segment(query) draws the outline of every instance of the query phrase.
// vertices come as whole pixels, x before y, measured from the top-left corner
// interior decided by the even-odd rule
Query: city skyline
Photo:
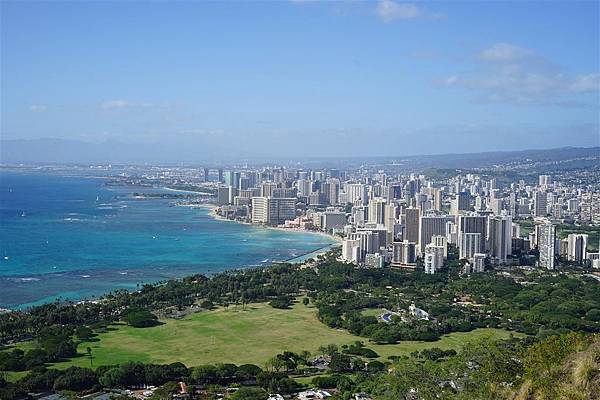
[[[376,2],[152,3],[2,3],[2,140],[52,138],[93,143],[121,143],[142,148],[149,161],[166,152],[174,157],[195,148],[198,158],[213,157],[383,156],[460,153],[598,145],[599,75],[598,3],[477,3],[395,2],[388,0]]]

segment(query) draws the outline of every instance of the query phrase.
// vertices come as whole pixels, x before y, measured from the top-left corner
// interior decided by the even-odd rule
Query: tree
[[[318,349],[321,354],[332,356],[334,354],[338,352],[338,346],[334,344],[330,344],[325,346],[320,346],[319,349]]]
[[[308,306],[310,301],[308,297],[304,297],[302,301],[302,302],[304,306]]]
[[[202,365],[192,368],[191,377],[194,382],[201,385],[205,385],[212,384],[217,382],[217,368],[213,365]]]
[[[89,328],[85,326],[80,326],[75,329],[75,334],[80,341],[86,341],[90,339],[93,335],[93,331]]]
[[[377,373],[385,371],[386,367],[384,363],[380,362],[381,361],[373,360],[375,361],[370,361],[367,365],[367,371],[370,373]]]
[[[86,348],[86,353],[90,361],[90,368],[93,369],[93,364],[92,349],[89,347]]]
[[[69,367],[54,381],[53,390],[56,391],[65,390],[80,391],[92,388],[92,387],[98,383],[98,379],[96,375],[92,370],[85,368],[73,367]]]
[[[261,368],[253,364],[244,364],[242,365],[241,365],[237,368],[236,375],[239,380],[252,380],[256,378],[256,377],[262,370]]]
[[[150,327],[155,326],[159,324],[157,316],[146,310],[136,309],[130,309],[123,314],[122,318],[125,322],[131,326],[138,328]]]
[[[113,388],[120,387],[125,387],[127,384],[127,377],[125,372],[122,368],[116,367],[108,370],[99,378],[99,382],[105,387]]]
[[[352,370],[352,361],[350,356],[343,354],[337,353],[331,356],[331,360],[329,366],[332,372],[346,372]]]
[[[285,360],[279,357],[275,356],[275,357],[270,358],[265,364],[267,370],[278,372],[282,370],[282,369],[286,367],[286,363]]]
[[[292,304],[292,300],[288,297],[287,296],[283,296],[272,300],[268,303],[274,308],[281,309],[289,309]]]
[[[242,387],[233,394],[230,398],[233,400],[265,400],[268,398],[268,394],[265,390],[261,388],[249,387]]]

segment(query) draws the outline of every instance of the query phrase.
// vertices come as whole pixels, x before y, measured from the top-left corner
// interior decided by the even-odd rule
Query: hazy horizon
[[[596,146],[600,145],[600,30],[598,2],[446,2],[406,2],[383,0],[326,2],[301,1],[269,2],[110,3],[2,2],[1,113],[1,137],[3,141],[53,139],[91,143],[90,149],[120,143],[122,155],[155,160],[197,157],[216,159],[286,157],[377,157]]]

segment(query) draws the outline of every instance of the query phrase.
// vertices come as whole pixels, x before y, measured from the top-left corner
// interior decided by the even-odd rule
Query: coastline
[[[10,249],[3,247],[2,273],[0,277],[0,308],[15,310],[60,300],[84,301],[98,298],[118,290],[135,291],[138,285],[186,277],[196,274],[210,275],[224,271],[268,266],[321,249],[324,253],[335,240],[306,235],[295,237],[291,232],[287,234],[248,229],[247,227],[211,223],[212,219],[205,217],[215,209],[209,202],[193,206],[207,209],[191,211],[172,206],[171,201],[159,198],[140,203],[129,195],[137,189],[125,187],[105,187],[102,179],[45,174],[7,174],[12,180],[3,180],[3,188],[13,188],[9,203],[14,215],[7,219],[1,231],[5,243],[14,243]],[[51,208],[25,190],[32,187],[44,194],[43,199],[51,198]],[[120,204],[110,208],[102,206],[97,197],[103,202]],[[243,235],[253,235],[261,242],[245,244],[251,236]],[[35,226],[36,235],[26,234],[28,226]],[[82,215],[78,221],[65,219],[76,214]],[[136,231],[124,229],[126,224],[134,224]],[[20,228],[16,232],[23,235],[13,236],[12,227]],[[22,209],[28,213],[25,219],[21,214]],[[67,253],[58,249],[62,247],[71,250]],[[77,246],[79,240],[85,248]]]
[[[340,247],[343,240],[338,236],[320,231],[313,231],[296,228],[287,228],[270,226],[254,224],[249,222],[244,222],[236,220],[232,220],[219,215],[216,211],[218,206],[214,204],[204,204],[198,207],[206,208],[210,208],[208,215],[212,218],[217,220],[230,222],[257,227],[260,228],[285,232],[308,233],[322,236],[334,241],[330,244],[321,248],[295,257],[285,261],[294,263],[294,260],[299,260],[296,262],[303,262],[310,258],[328,253],[332,248]],[[306,258],[309,254],[311,257]]]

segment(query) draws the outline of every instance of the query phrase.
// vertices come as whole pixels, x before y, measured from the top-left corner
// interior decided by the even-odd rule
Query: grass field
[[[320,345],[334,343],[339,345],[348,344],[356,340],[369,341],[342,330],[331,329],[316,319],[316,309],[296,303],[292,310],[281,310],[272,308],[266,304],[254,304],[242,309],[221,309],[192,315],[180,320],[166,320],[162,325],[150,328],[134,328],[123,325],[115,325],[112,330],[100,334],[97,341],[79,344],[81,356],[68,361],[55,364],[56,368],[66,368],[73,365],[90,367],[90,360],[82,354],[91,346],[94,366],[116,364],[131,360],[158,363],[182,362],[188,366],[210,363],[229,362],[237,364],[252,363],[263,366],[268,359],[285,350],[299,352],[303,350],[315,352]],[[367,344],[384,359],[392,355],[408,354],[413,351],[433,347],[458,349],[462,344],[479,337],[509,338],[510,332],[493,329],[480,329],[467,333],[453,333],[436,342],[404,342],[393,345],[383,345]]]

